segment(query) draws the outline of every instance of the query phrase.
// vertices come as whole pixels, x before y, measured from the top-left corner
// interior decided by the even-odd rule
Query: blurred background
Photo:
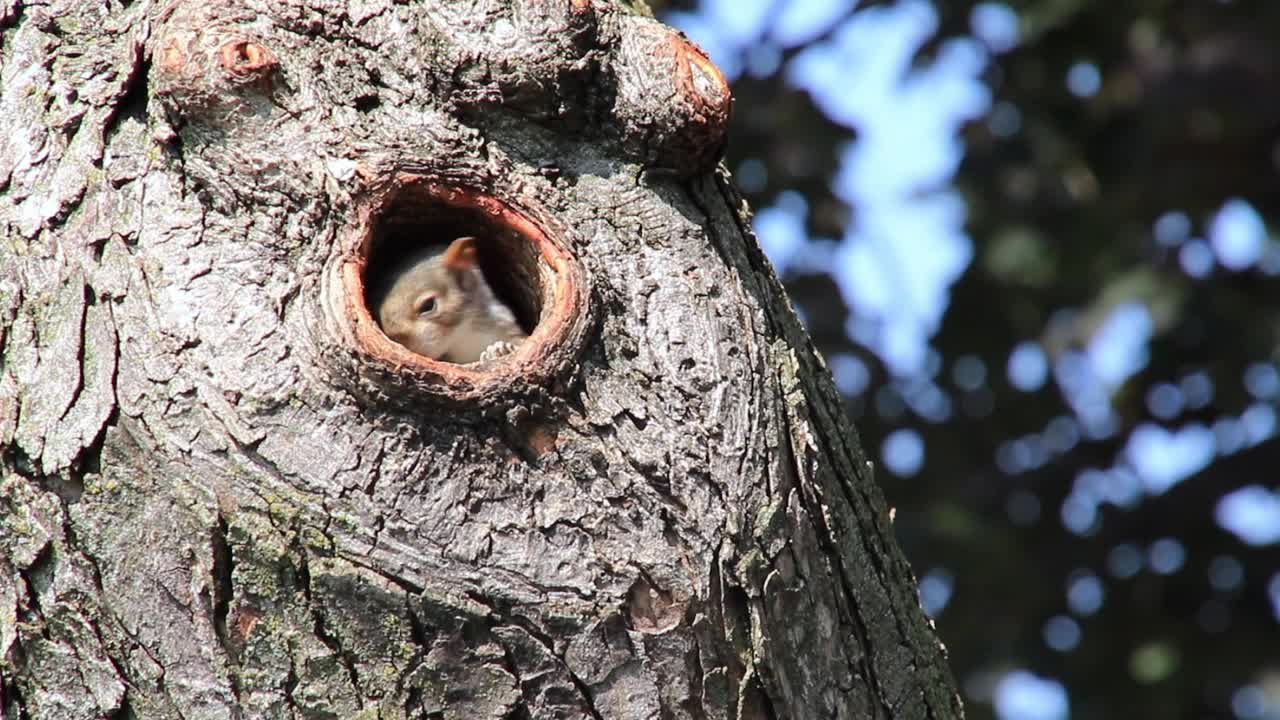
[[[727,163],[755,210],[755,229],[834,373],[896,517],[896,532],[919,577],[922,606],[936,619],[971,719],[1280,718],[1280,371],[1280,243],[1275,234],[1280,198],[1280,3],[1276,0],[1021,0],[1016,2],[800,0],[650,0],[660,15],[703,47],[732,80],[737,101]]]

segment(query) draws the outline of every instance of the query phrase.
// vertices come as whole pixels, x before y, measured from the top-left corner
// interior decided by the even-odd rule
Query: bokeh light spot
[[[1074,613],[1081,616],[1086,616],[1094,614],[1102,607],[1105,595],[1103,583],[1098,576],[1088,571],[1076,571],[1068,581],[1067,594],[1067,604]]]
[[[1073,64],[1068,71],[1066,79],[1067,86],[1070,92],[1078,97],[1089,97],[1096,94],[1101,88],[1102,79],[1100,70],[1094,63],[1082,61]]]
[[[922,438],[916,431],[907,429],[900,429],[891,433],[886,437],[882,446],[882,459],[889,470],[900,477],[909,477],[918,473],[923,465],[924,459],[924,444]]]
[[[1051,618],[1046,622],[1043,632],[1046,645],[1052,649],[1061,652],[1068,652],[1078,646],[1082,635],[1081,627],[1075,619],[1064,615],[1058,615]]]
[[[1223,496],[1217,504],[1215,518],[1219,525],[1250,545],[1263,546],[1280,542],[1280,494],[1259,485],[1247,485]]]
[[[923,609],[931,617],[937,617],[947,605],[952,595],[954,584],[954,577],[949,571],[939,568],[935,568],[926,573],[919,583],[920,602]]]
[[[1177,648],[1166,642],[1147,642],[1135,649],[1130,657],[1129,668],[1131,676],[1137,681],[1144,684],[1151,684],[1162,681],[1174,673],[1180,664],[1179,654]]]
[[[1043,678],[1025,670],[1016,670],[1006,674],[997,682],[993,697],[996,713],[999,720],[1066,720],[1070,714],[1069,701],[1065,686],[1051,678]]]
[[[1010,355],[1007,368],[1007,374],[1012,386],[1024,392],[1031,392],[1037,390],[1043,386],[1047,378],[1048,372],[1048,362],[1044,352],[1038,343],[1028,341],[1021,343],[1015,347]]]
[[[1170,575],[1176,572],[1183,566],[1186,556],[1185,547],[1178,541],[1171,538],[1163,538],[1152,543],[1148,553],[1148,563],[1153,572],[1164,575]]]

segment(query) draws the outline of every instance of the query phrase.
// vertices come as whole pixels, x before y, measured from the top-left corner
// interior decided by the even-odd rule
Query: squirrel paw
[[[517,345],[507,341],[495,341],[486,348],[482,353],[479,360],[481,362],[489,362],[513,353],[516,349]]]

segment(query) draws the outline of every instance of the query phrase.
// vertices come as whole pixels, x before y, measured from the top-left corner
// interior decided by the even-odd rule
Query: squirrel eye
[[[430,295],[419,301],[416,309],[419,314],[428,314],[436,310],[437,302],[435,295]]]

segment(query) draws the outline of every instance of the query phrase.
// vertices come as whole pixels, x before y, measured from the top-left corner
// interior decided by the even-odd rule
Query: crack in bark
[[[313,635],[328,648],[345,670],[354,693],[354,698],[358,708],[364,709],[364,694],[362,690],[357,667],[350,651],[343,648],[339,639],[330,633],[326,625],[326,617],[312,593],[312,582],[307,559],[307,549],[299,544],[295,544],[300,562],[298,569],[298,574],[313,621]]]
[[[11,709],[16,705],[17,713],[14,720],[31,720],[23,701],[23,693],[17,683],[16,677],[12,677],[6,673],[0,673],[0,717],[4,717],[6,709]]]
[[[405,593],[405,608],[410,627],[410,635],[418,649],[416,650],[397,680],[396,691],[401,693],[404,689],[404,683],[422,663],[425,659],[432,643],[428,629],[414,609],[412,599],[421,596],[411,593]],[[417,688],[410,688],[410,694],[417,692]]]
[[[102,655],[113,668],[117,677],[124,686],[119,708],[113,713],[113,717],[127,718],[130,705],[130,692],[136,692],[136,685],[127,664],[110,652],[109,644],[103,634],[102,620],[109,620],[128,637],[118,616],[107,606],[101,568],[96,557],[83,549],[70,515],[69,509],[64,503],[61,514],[63,519],[62,530],[68,550],[75,552],[86,563],[98,600],[98,606],[102,611],[102,616],[87,624],[94,634],[102,650]],[[97,447],[99,454],[103,448]]]
[[[17,574],[25,588],[28,611],[19,616],[27,618],[29,623],[38,622],[39,630],[41,637],[49,642],[53,640],[48,627],[48,619],[43,609],[35,588],[35,584],[28,569],[20,569]],[[40,555],[51,554],[51,550],[46,545],[37,555],[29,568],[41,562]],[[15,646],[21,646],[21,635],[14,639]]]
[[[398,586],[407,593],[415,595],[422,595],[426,589],[410,580],[397,575],[377,566],[362,562],[358,556],[354,556],[344,553],[336,555],[355,566],[372,572]]]
[[[210,583],[213,590],[212,615],[212,626],[227,659],[227,669],[228,683],[233,696],[239,702],[241,695],[240,668],[239,652],[228,632],[227,621],[233,596],[233,578],[235,567],[234,554],[227,537],[229,526],[226,518],[220,511],[217,515],[217,522],[210,532],[212,562]]]
[[[570,681],[578,692],[583,704],[583,708],[589,713],[593,720],[605,720],[595,705],[591,690],[587,683],[572,670],[563,654],[556,652],[554,640],[551,636],[537,628],[536,624],[530,618],[514,613],[500,613],[498,607],[487,598],[482,598],[471,592],[469,596],[489,608],[496,614],[501,614],[513,625],[518,627],[541,645],[549,656],[556,659]],[[498,623],[490,622],[489,626],[490,630]]]
[[[139,650],[147,657],[156,669],[155,685],[157,690],[177,716],[182,717],[177,704],[168,692],[166,681],[166,667],[154,653],[152,649],[145,644],[123,623],[116,617],[118,630]],[[127,683],[125,696],[128,697],[128,689],[136,686]]]
[[[533,720],[529,708],[534,698],[526,694],[525,685],[517,664],[512,656],[509,648],[498,639],[497,643],[502,650],[502,660],[499,665],[513,678],[524,704],[516,703],[502,720]]]
[[[293,693],[300,681],[293,663],[291,661],[288,665],[285,678],[281,688],[287,705],[290,709],[295,717],[302,711],[296,700]]]
[[[81,281],[81,300],[79,304],[78,323],[76,330],[80,337],[75,358],[78,371],[75,375],[74,384],[69,387],[69,397],[65,402],[65,406],[57,419],[58,423],[64,421],[69,413],[75,409],[84,387],[85,380],[84,375],[86,354],[85,341],[88,336],[87,328],[88,318],[88,306],[94,302],[90,287],[82,281],[84,280],[77,275],[73,278]],[[46,440],[41,452],[42,456],[49,445]]]
[[[116,130],[124,119],[132,117],[145,124],[147,108],[150,100],[149,90],[147,82],[151,66],[151,59],[145,55],[144,50],[149,35],[150,23],[143,23],[133,43],[132,53],[125,78],[121,84],[119,92],[107,102],[108,111],[102,122],[104,145],[109,146]],[[96,165],[101,166],[102,159],[98,158]]]
[[[707,720],[708,716],[703,705],[703,683],[705,672],[701,662],[701,646],[696,637],[693,635],[685,660],[686,666],[690,668],[689,679],[690,683],[689,696],[681,705],[690,715],[695,720]]]
[[[739,713],[738,699],[741,682],[746,670],[741,661],[742,654],[745,648],[733,635],[732,629],[728,625],[729,620],[726,616],[727,591],[731,588],[726,585],[722,564],[725,544],[730,541],[723,537],[721,541],[714,549],[710,567],[708,587],[712,598],[718,599],[719,603],[708,603],[714,613],[712,618],[719,633],[719,638],[732,652],[726,653],[724,667],[729,688],[727,688],[730,705],[726,710],[736,718]]]

